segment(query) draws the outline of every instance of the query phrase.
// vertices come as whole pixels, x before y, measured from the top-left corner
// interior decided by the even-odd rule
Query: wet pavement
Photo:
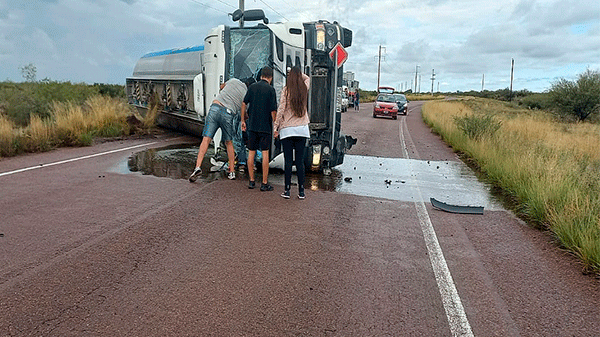
[[[478,180],[473,171],[462,162],[450,161],[428,161],[398,158],[373,157],[356,155],[346,155],[343,164],[332,169],[332,174],[328,176],[315,172],[307,172],[306,187],[315,191],[330,191],[361,196],[375,197],[408,202],[419,200],[419,189],[424,201],[434,198],[449,204],[467,206],[483,206],[487,210],[502,210],[502,204],[492,195],[490,186]],[[127,165],[129,171],[145,174],[176,179],[187,179],[194,168],[198,149],[197,144],[184,144],[138,152],[129,157]],[[226,164],[209,160],[214,154],[211,147],[204,162],[202,180],[208,182],[225,178]],[[284,176],[281,170],[271,169],[269,180],[272,184],[284,185]],[[238,174],[239,179],[247,179],[245,174]],[[296,184],[295,173],[292,177],[292,185]]]

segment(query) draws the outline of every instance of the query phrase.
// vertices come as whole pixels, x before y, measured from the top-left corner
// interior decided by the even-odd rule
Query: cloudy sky
[[[419,70],[421,92],[431,91],[431,69],[435,69],[434,91],[481,90],[483,76],[485,90],[509,88],[511,59],[515,59],[514,89],[540,92],[547,89],[559,78],[573,79],[588,68],[595,70],[600,69],[600,0],[418,0],[414,1],[396,0],[245,0],[245,8],[263,8],[271,22],[328,20],[337,21],[354,32],[353,46],[347,49],[350,55],[344,70],[354,72],[363,89],[374,90],[377,84],[377,57],[382,45],[381,84],[404,89],[414,84],[415,70]],[[0,0],[0,80],[23,81],[19,68],[29,64],[36,65],[38,79],[94,83],[123,83],[140,57],[148,52],[202,44],[208,29],[220,24],[233,24],[227,15],[237,8],[239,0]]]

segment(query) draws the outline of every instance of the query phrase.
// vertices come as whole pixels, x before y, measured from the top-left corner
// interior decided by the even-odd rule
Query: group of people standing
[[[282,197],[289,199],[291,194],[291,183],[292,165],[296,165],[298,180],[298,198],[305,199],[304,185],[305,179],[304,159],[306,140],[310,138],[309,119],[307,112],[309,77],[302,73],[300,67],[294,67],[288,70],[286,84],[281,93],[279,106],[275,90],[271,85],[273,78],[273,69],[265,66],[260,72],[260,79],[257,83],[251,78],[241,80],[233,78],[222,84],[220,91],[211,104],[205,122],[202,141],[199,150],[195,169],[189,178],[189,182],[194,182],[202,174],[201,165],[210,143],[218,129],[222,130],[222,138],[226,145],[228,160],[228,179],[235,179],[235,153],[238,153],[238,162],[243,165],[246,161],[246,145],[248,149],[247,167],[249,176],[248,189],[256,188],[254,166],[257,150],[262,152],[262,176],[261,191],[272,191],[273,187],[268,183],[269,163],[269,153],[273,136],[280,139],[283,148],[285,167],[285,185]],[[242,140],[244,131],[247,135],[247,141]],[[234,139],[239,148],[234,151]]]

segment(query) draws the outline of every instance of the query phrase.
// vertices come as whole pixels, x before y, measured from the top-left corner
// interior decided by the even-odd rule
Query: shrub
[[[105,96],[107,96],[115,98],[124,98],[126,97],[125,93],[125,89],[123,85],[109,84],[105,84],[95,83],[94,86],[99,94]]]
[[[489,115],[481,115],[471,114],[473,115],[459,116],[455,116],[454,121],[458,128],[471,139],[478,140],[485,136],[491,136],[500,128],[501,124],[500,122],[495,120],[493,116]]]
[[[552,105],[549,94],[547,93],[535,93],[537,94],[532,94],[524,97],[518,100],[518,105],[522,106],[529,109],[542,110],[547,110],[551,109]]]
[[[0,109],[5,114],[16,124],[23,127],[27,126],[30,120],[30,116],[35,115],[45,118],[50,117],[53,102],[71,102],[77,105],[81,105],[90,97],[100,94],[112,97],[124,97],[124,87],[120,85],[99,84],[91,85],[82,83],[76,84],[69,82],[60,82],[44,79],[37,82],[26,82],[22,83],[4,82],[0,83]]]
[[[583,121],[591,117],[597,117],[600,113],[600,72],[589,70],[579,75],[577,81],[569,81],[565,79],[561,79],[554,83],[549,91],[550,99],[555,108],[556,112],[561,116],[567,119],[575,118],[576,120]]]

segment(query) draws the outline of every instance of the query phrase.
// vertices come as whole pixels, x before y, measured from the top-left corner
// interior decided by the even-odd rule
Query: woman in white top
[[[290,71],[287,77],[286,84],[282,91],[279,105],[274,125],[274,137],[280,137],[283,146],[285,166],[285,189],[281,196],[289,200],[290,196],[292,165],[296,165],[298,181],[298,198],[303,199],[305,198],[304,184],[305,180],[305,168],[304,161],[306,141],[310,138],[309,119],[307,112],[309,77],[302,73],[299,67],[293,67]]]

